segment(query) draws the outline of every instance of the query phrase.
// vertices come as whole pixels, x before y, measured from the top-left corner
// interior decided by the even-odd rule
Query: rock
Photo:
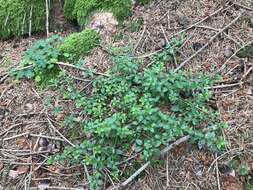
[[[252,87],[247,90],[247,95],[253,96],[253,87]]]
[[[203,47],[205,45],[201,42],[194,42],[192,47],[193,47],[194,50],[197,51]]]
[[[220,172],[221,173],[225,175],[229,175],[235,177],[235,171],[227,165],[223,164],[219,164],[221,165],[218,165],[218,168]]]
[[[224,56],[227,58],[231,57],[234,53],[233,49],[230,47],[226,47],[224,50]]]
[[[32,112],[34,108],[33,105],[34,104],[28,103],[24,105],[24,108],[25,112],[30,113],[28,112]]]
[[[117,30],[118,22],[116,18],[114,17],[113,13],[109,12],[100,12],[98,13],[97,13],[92,16],[90,24],[88,25],[88,29],[89,28],[93,29],[97,31],[101,34],[103,41],[108,42],[110,41],[113,36],[116,32]]]
[[[45,147],[49,145],[49,143],[47,139],[42,137],[41,139],[40,137],[39,144],[40,147]]]
[[[189,21],[188,17],[184,16],[180,16],[178,19],[178,23],[185,28],[190,24],[190,19]]]
[[[161,38],[157,45],[158,45],[159,48],[164,48],[166,46],[166,42],[165,39]]]
[[[201,170],[199,170],[195,173],[197,177],[202,177],[203,175],[203,171]]]
[[[39,182],[38,187],[39,190],[45,190],[49,188],[50,186],[50,180],[46,180],[48,179],[44,180],[43,180]]]
[[[90,28],[92,28],[99,31],[105,31],[109,33],[114,33],[116,32],[116,28],[118,24],[118,23],[116,19],[113,15],[112,13],[108,12],[99,12],[101,13],[97,13],[92,17],[91,21]]]

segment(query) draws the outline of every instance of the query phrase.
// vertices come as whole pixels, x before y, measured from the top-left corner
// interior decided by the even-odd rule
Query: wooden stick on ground
[[[142,172],[149,166],[151,162],[149,161],[146,163],[134,173],[125,181],[123,183],[116,187],[111,190],[113,190],[120,189],[127,186],[127,185],[131,182]],[[188,134],[187,136],[185,136],[179,139],[168,146],[161,151],[160,155],[162,158],[170,151],[176,146],[177,146],[182,143],[187,141],[191,138],[190,137]]]

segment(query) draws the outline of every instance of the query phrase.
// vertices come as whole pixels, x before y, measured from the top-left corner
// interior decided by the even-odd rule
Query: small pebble
[[[251,89],[250,87],[247,91],[247,95],[253,96],[253,86]]]
[[[192,46],[195,51],[197,51],[202,48],[204,44],[200,42],[196,42],[192,44],[194,45]]]
[[[224,50],[224,55],[227,59],[228,58],[232,56],[234,52],[232,48],[230,47],[226,47]]]
[[[39,144],[40,147],[44,147],[48,146],[49,143],[47,139],[42,137],[41,139],[40,137]]]
[[[159,42],[158,41],[158,46],[161,48],[165,47],[166,43],[165,39],[161,38]]]
[[[32,112],[34,108],[33,105],[34,104],[28,103],[26,105],[25,103],[24,110],[29,113],[30,112]]]
[[[235,175],[235,171],[227,165],[223,164],[219,164],[221,165],[218,165],[218,168],[220,172],[221,173],[228,176],[228,175],[233,176]]]
[[[184,16],[180,16],[178,19],[178,22],[181,26],[186,27],[190,24],[190,19],[189,21],[188,17]]]
[[[159,42],[157,44],[156,43],[155,50],[159,50],[165,47],[166,45],[165,39],[161,38]]]
[[[203,171],[202,170],[198,170],[196,173],[196,176],[201,177],[202,177],[203,173]]]

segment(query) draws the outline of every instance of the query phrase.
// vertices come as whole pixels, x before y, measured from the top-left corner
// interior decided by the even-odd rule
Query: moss
[[[68,56],[70,60],[77,60],[82,56],[89,54],[91,50],[97,46],[99,44],[100,38],[99,34],[94,30],[90,29],[87,29],[79,33],[74,33],[64,39],[64,41],[60,48],[60,50],[67,58]]]
[[[118,20],[118,21],[122,22],[124,19],[130,15],[132,6],[132,1],[130,0],[109,0],[105,1],[97,0],[67,0],[64,5],[64,13],[66,17],[72,20],[76,19],[81,26],[82,26],[86,24],[89,18],[94,12],[101,11],[111,11]],[[74,6],[72,5],[75,4]]]
[[[147,4],[151,2],[151,0],[139,0],[138,3],[142,5],[143,5]]]
[[[64,5],[64,15],[66,19],[71,20],[75,20],[76,17],[73,12],[74,12],[74,11],[76,0],[65,0]]]
[[[31,18],[32,24],[32,32],[35,32],[43,30],[45,25],[45,5],[44,0],[0,0],[0,39],[3,39],[15,36],[18,36],[29,33],[29,19],[32,8],[32,20]]]
[[[74,7],[73,15],[76,15],[76,18],[79,24],[81,25],[85,25],[87,22],[88,17],[98,9],[100,8],[102,4],[100,0],[76,0],[75,9]]]
[[[131,14],[132,2],[131,0],[111,0],[111,2],[109,3],[105,3],[105,9],[112,11],[112,12],[116,18],[117,18],[119,22],[122,22]]]

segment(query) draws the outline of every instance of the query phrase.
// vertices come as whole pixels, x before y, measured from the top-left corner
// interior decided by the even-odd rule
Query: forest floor
[[[190,70],[195,73],[203,72],[210,74],[220,74],[223,78],[212,90],[214,94],[216,104],[222,120],[230,126],[222,132],[228,143],[225,152],[219,155],[207,151],[189,143],[182,143],[169,153],[163,163],[156,166],[149,166],[139,178],[134,180],[126,189],[132,190],[136,189],[148,190],[169,189],[173,190],[182,189],[195,189],[204,190],[211,189],[240,190],[247,189],[247,184],[252,183],[253,175],[253,80],[252,72],[253,68],[253,57],[239,58],[234,54],[243,47],[253,42],[253,0],[239,0],[234,3],[225,3],[221,0],[204,0],[200,1],[192,0],[158,0],[144,7],[134,7],[132,15],[122,28],[119,28],[115,36],[102,42],[101,47],[123,47],[128,44],[134,48],[135,56],[149,60],[150,55],[162,48],[172,38],[176,36],[179,32],[184,31],[187,39],[184,45],[180,50],[179,56],[172,67],[184,70]],[[45,36],[37,35],[28,38],[14,39],[0,42],[0,190],[25,189],[42,189],[50,183],[49,189],[87,189],[87,181],[83,174],[83,168],[77,167],[66,168],[60,165],[47,166],[46,161],[49,154],[61,151],[65,143],[62,136],[68,137],[65,131],[56,124],[61,121],[62,114],[55,118],[50,117],[53,110],[45,105],[49,96],[53,101],[53,105],[64,104],[64,100],[55,99],[57,92],[51,91],[45,91],[35,85],[31,80],[18,80],[8,75],[8,71],[18,65],[22,57],[23,52],[37,39],[45,38]],[[97,47],[87,59],[91,66],[101,72],[107,71],[111,64],[106,52]],[[43,136],[50,142],[45,151],[39,149]],[[234,164],[233,168],[228,166]],[[181,68],[180,63],[184,63]],[[66,104],[71,105],[71,101]],[[58,32],[62,35],[66,34]]]

